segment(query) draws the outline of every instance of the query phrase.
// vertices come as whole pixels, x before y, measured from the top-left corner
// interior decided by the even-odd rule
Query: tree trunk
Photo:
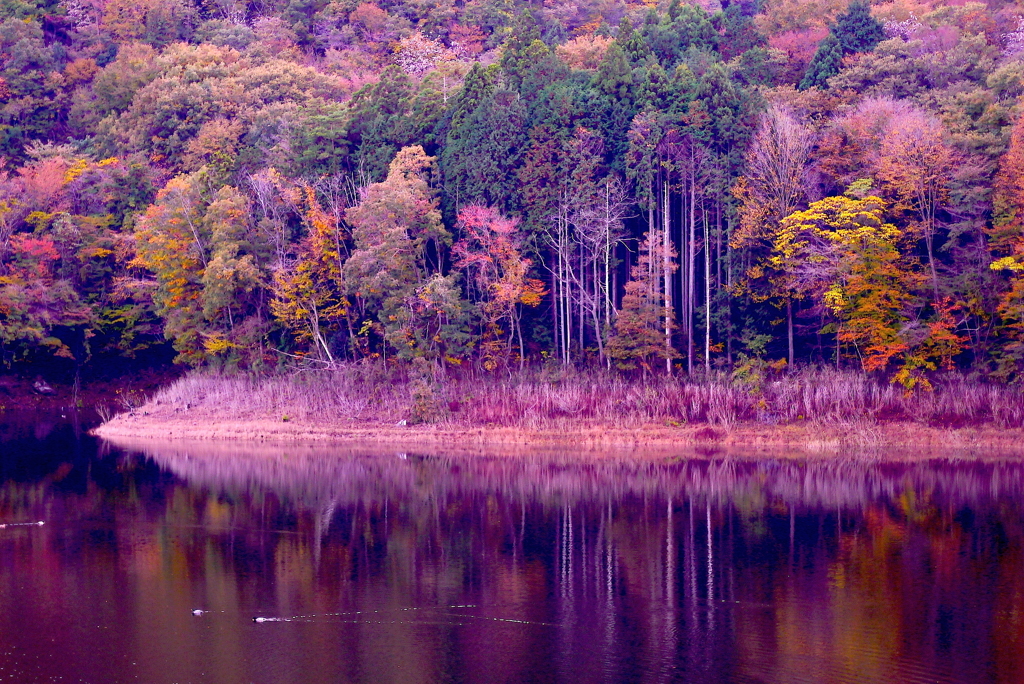
[[[788,363],[790,368],[793,368],[795,361],[794,327],[792,303],[791,299],[787,298],[786,302],[787,312],[787,325],[788,347]]]
[[[710,372],[711,320],[711,258],[709,225],[706,212],[704,214],[704,243],[705,265],[705,342],[704,346],[705,364],[705,370]]]
[[[725,260],[727,289],[730,293],[733,286],[733,277],[732,262],[733,256],[731,244],[732,231],[731,230],[731,219],[726,219],[726,229],[725,243],[726,253]],[[733,361],[733,330],[731,314],[732,299],[730,295],[726,299],[726,360],[729,367],[731,368]]]
[[[939,287],[934,257],[933,248],[934,236],[930,226],[926,228],[925,240],[933,291],[934,301],[937,305],[939,301]]]
[[[695,170],[690,179],[689,234],[687,277],[688,275],[688,283],[687,324],[687,366],[689,375],[693,373],[694,359],[694,314],[696,307],[695,288],[696,284],[695,279],[696,251],[696,175]]]
[[[671,256],[670,216],[669,205],[669,186],[663,179],[662,184],[662,220],[663,256],[662,263],[663,271],[664,305],[665,309],[664,322],[666,375],[672,375],[672,333],[671,329],[672,309]]]

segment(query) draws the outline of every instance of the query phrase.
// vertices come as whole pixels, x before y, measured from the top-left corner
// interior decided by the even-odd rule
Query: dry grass
[[[902,389],[858,373],[817,370],[786,375],[753,387],[733,382],[728,376],[631,379],[614,373],[528,371],[510,377],[449,377],[435,381],[412,377],[400,371],[353,365],[339,370],[266,377],[192,374],[158,393],[142,411],[182,412],[222,419],[266,418],[310,422],[429,423],[443,427],[487,426],[544,429],[603,425],[623,428],[701,423],[729,427],[739,424],[785,425],[800,424],[871,426],[901,421],[937,427],[1024,427],[1024,395],[1015,387],[984,384],[951,374],[936,381],[934,391],[906,395]]]

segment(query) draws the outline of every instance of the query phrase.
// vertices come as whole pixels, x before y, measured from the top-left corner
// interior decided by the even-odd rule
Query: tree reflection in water
[[[1011,461],[955,459],[896,461],[853,459],[591,457],[569,455],[493,456],[282,447],[149,445],[0,487],[0,515],[5,520],[47,518],[47,527],[0,536],[0,601],[22,613],[0,615],[0,638],[28,651],[41,648],[37,633],[53,637],[67,658],[36,663],[44,675],[82,669],[96,681],[304,681],[485,682],[510,681],[763,681],[768,682],[1015,681],[1024,668],[1024,587],[1021,500],[1024,467]],[[290,618],[289,622],[253,623],[253,617]],[[113,668],[118,659],[134,661],[136,670]],[[81,614],[100,627],[72,626]],[[212,611],[196,619],[192,608]]]

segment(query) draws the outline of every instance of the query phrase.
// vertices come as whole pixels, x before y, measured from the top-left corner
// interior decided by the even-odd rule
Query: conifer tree
[[[844,57],[851,54],[870,51],[884,38],[884,32],[880,23],[871,16],[868,4],[862,0],[854,0],[849,6],[847,12],[839,17],[826,38],[822,40],[798,88],[804,90],[813,87],[824,89],[828,87],[828,79],[839,73]]]
[[[862,0],[854,0],[849,6],[847,12],[839,17],[833,31],[839,40],[844,55],[870,51],[885,37],[881,24],[871,16],[869,4]]]
[[[825,90],[828,86],[827,80],[840,72],[843,55],[841,42],[835,34],[830,32],[821,42],[799,85],[799,90],[806,90],[813,87]]]
[[[631,270],[631,279],[626,285],[621,307],[614,324],[614,331],[608,342],[608,354],[621,369],[635,369],[639,363],[645,374],[653,372],[653,362],[677,357],[677,352],[670,346],[666,345],[662,327],[663,321],[673,314],[661,304],[659,281],[661,265],[666,255],[661,237],[646,234],[641,244],[638,262]],[[668,260],[674,264],[674,253],[668,252]]]

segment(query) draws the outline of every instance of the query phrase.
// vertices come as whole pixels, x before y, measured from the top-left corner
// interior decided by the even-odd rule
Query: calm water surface
[[[936,458],[925,461],[748,459],[713,453],[700,459],[579,459],[570,453],[521,458],[447,456],[443,452],[177,445],[121,449],[95,444],[71,419],[0,413],[0,524],[0,626],[0,682],[239,682],[1024,682],[1024,467],[1013,461]]]

